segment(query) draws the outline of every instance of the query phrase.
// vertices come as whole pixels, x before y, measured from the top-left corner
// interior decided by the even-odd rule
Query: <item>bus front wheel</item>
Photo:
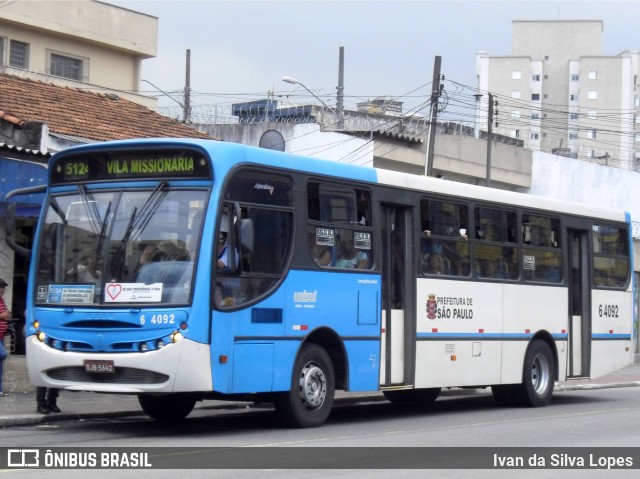
[[[164,422],[176,422],[185,418],[194,408],[196,400],[189,396],[183,395],[173,395],[169,394],[165,395],[140,394],[138,397],[139,402],[144,412],[153,419]]]
[[[295,362],[291,387],[290,391],[278,394],[275,400],[275,408],[287,425],[294,427],[317,427],[323,424],[329,416],[334,400],[335,392],[334,369],[330,358],[326,351],[319,345],[311,343],[303,346]]]
[[[545,341],[539,340],[534,340],[530,345],[525,356],[525,360],[523,368],[523,383],[514,386],[513,392],[516,403],[521,406],[530,407],[540,407],[548,405],[551,400],[555,383],[555,363],[553,354],[549,346]]]

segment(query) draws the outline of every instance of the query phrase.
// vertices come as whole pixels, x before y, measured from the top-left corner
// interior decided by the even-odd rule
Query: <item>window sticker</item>
[[[60,304],[92,304],[93,302],[95,287],[94,285],[49,285],[47,292],[46,299],[47,303]],[[41,293],[39,288],[39,298]]]
[[[324,246],[331,246],[331,247],[335,246],[335,230],[328,228],[316,228],[316,244]]]
[[[162,298],[163,283],[146,284],[142,283],[106,283],[105,299],[105,303],[141,302],[160,302]]]

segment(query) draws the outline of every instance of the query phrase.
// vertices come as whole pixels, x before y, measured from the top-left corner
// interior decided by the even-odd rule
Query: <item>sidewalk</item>
[[[0,427],[27,425],[72,419],[85,420],[93,418],[107,418],[143,415],[136,396],[81,392],[61,391],[58,403],[63,413],[43,415],[36,413],[35,388],[29,382],[26,370],[26,358],[22,355],[12,355],[5,360],[3,382],[5,397],[0,397]],[[640,354],[636,354],[634,364],[612,374],[593,380],[581,380],[556,383],[556,391],[569,391],[581,389],[593,389],[623,387],[640,387]],[[218,401],[199,401],[191,415],[213,409],[233,409],[251,407],[253,403]],[[336,391],[336,403],[363,401],[384,401],[384,396],[380,393],[351,393]],[[482,394],[490,394],[490,389],[463,389],[454,388],[442,390],[441,396]]]

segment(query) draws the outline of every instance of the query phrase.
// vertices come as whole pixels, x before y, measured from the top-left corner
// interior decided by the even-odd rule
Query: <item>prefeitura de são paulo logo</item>
[[[433,320],[436,318],[437,310],[437,302],[436,295],[434,294],[429,294],[428,296],[428,300],[426,304],[426,308],[427,316],[428,319]]]

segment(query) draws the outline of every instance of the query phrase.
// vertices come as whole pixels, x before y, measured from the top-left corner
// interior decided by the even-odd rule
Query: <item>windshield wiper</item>
[[[112,276],[116,278],[122,278],[123,274],[128,277],[127,265],[125,260],[126,246],[133,237],[137,238],[142,232],[161,203],[162,199],[161,192],[168,184],[165,180],[156,187],[139,210],[135,207],[124,234],[120,242],[120,245],[112,260]]]

